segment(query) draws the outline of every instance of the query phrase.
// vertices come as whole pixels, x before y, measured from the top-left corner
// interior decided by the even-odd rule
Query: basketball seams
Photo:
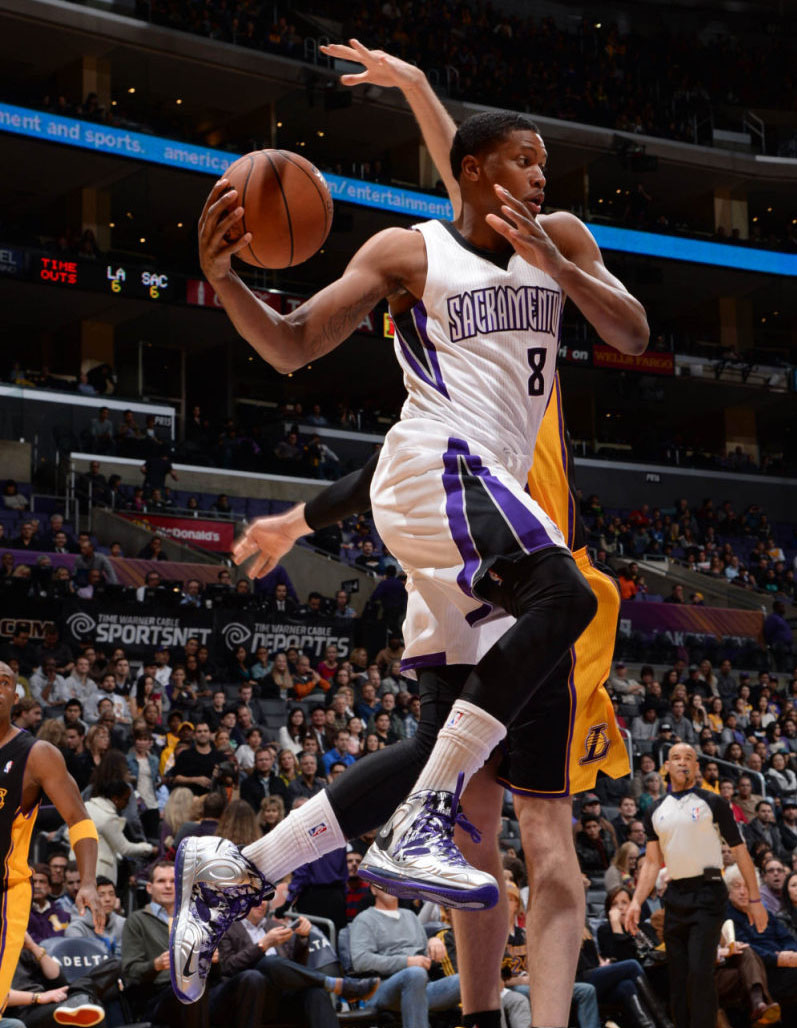
[[[306,169],[303,165],[293,159],[289,152],[278,150],[277,152],[290,164],[298,169],[310,180],[319,196],[324,212],[324,227],[322,239],[320,245],[326,240],[328,234],[331,218],[331,213],[330,206],[327,202],[329,195],[323,192],[320,185],[313,174]]]
[[[292,266],[293,262],[294,248],[294,241],[293,228],[290,209],[279,172],[269,152],[264,150],[263,153],[271,166],[274,175],[281,194],[286,216],[290,242],[290,253],[288,266]]]
[[[246,235],[246,195],[248,188],[250,179],[255,165],[254,158],[250,155],[246,155],[249,162],[249,166],[246,175],[242,191],[242,195],[240,199],[240,204],[244,207],[244,212],[241,223],[242,233]],[[253,240],[248,244],[247,248],[254,259],[260,263],[259,259],[254,252],[252,245],[254,239],[253,235]]]

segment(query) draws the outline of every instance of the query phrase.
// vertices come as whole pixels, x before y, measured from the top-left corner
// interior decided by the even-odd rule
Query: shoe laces
[[[228,886],[221,889],[204,882],[196,882],[194,887],[193,904],[197,914],[201,920],[222,933],[235,921],[244,919],[250,910],[264,900],[274,895],[274,888],[248,859],[243,857],[250,875],[250,882],[236,886]]]
[[[424,800],[423,808],[401,848],[402,855],[409,856],[425,855],[433,852],[445,859],[447,863],[459,866],[468,866],[453,838],[454,829],[457,825],[465,831],[476,844],[481,843],[481,835],[478,829],[466,818],[460,807],[459,800],[464,786],[464,773],[460,772],[454,794],[444,791],[429,791]]]

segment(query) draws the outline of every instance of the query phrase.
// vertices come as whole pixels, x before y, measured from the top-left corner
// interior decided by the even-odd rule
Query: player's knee
[[[586,628],[595,616],[598,608],[598,601],[587,581],[578,569],[574,561],[567,563],[568,589],[567,610],[575,625],[579,626],[578,635]]]

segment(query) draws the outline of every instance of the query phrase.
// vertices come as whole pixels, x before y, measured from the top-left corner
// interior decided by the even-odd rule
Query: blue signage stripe
[[[175,168],[220,176],[240,155],[229,152],[12,105],[0,102],[0,131]],[[607,250],[782,276],[797,276],[797,255],[590,223],[589,227],[600,248]],[[452,207],[447,199],[417,191],[330,174],[324,174],[334,200],[424,220],[452,218]]]

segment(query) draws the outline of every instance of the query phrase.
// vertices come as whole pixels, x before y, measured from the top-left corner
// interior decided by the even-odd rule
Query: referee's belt
[[[717,884],[723,882],[722,872],[720,868],[709,867],[704,869],[702,874],[695,876],[671,879],[667,887],[676,886],[686,888],[693,888],[708,884]]]

